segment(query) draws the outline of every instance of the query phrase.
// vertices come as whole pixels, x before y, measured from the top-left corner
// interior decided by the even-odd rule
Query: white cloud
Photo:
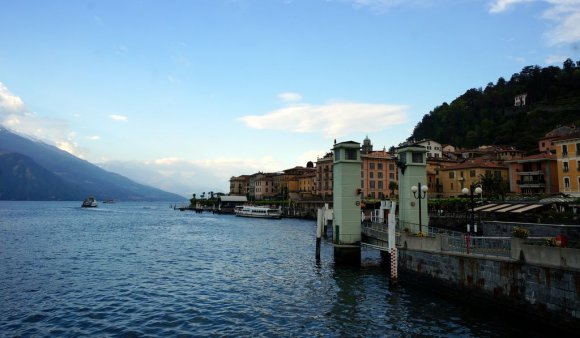
[[[303,98],[302,97],[300,94],[292,92],[283,92],[285,93],[281,93],[277,96],[284,102],[292,102],[299,101]]]
[[[342,2],[350,3],[357,8],[368,8],[373,11],[377,13],[382,13],[387,11],[390,9],[403,6],[426,6],[434,4],[432,0],[342,0]]]
[[[128,121],[128,117],[126,116],[120,115],[116,115],[114,114],[109,116],[112,120],[117,121],[125,122]]]
[[[138,182],[189,197],[195,192],[198,196],[203,192],[211,191],[229,193],[229,179],[233,176],[238,176],[244,174],[250,174],[260,171],[279,171],[283,165],[272,157],[237,159],[219,159],[192,161],[173,157],[171,158],[164,158],[148,161],[110,161],[99,164],[104,168],[123,175]]]
[[[556,26],[546,33],[546,37],[551,45],[569,44],[573,43],[580,42],[580,0],[545,0],[553,6],[544,12],[544,18],[554,22]]]
[[[8,89],[4,84],[0,82],[0,110],[6,113],[16,113],[24,111],[24,105],[22,100],[17,96],[11,93]]]
[[[261,129],[281,130],[300,133],[322,133],[326,138],[338,137],[355,132],[370,132],[382,130],[388,127],[406,122],[407,111],[408,107],[403,105],[374,104],[345,102],[334,102],[323,105],[298,104],[273,111],[264,115],[252,115],[241,117],[240,120],[250,128]]]
[[[530,2],[534,1],[538,1],[536,0],[495,0],[489,5],[490,7],[490,13],[500,13],[506,11],[508,8],[520,3]]]
[[[75,132],[70,132],[68,124],[64,120],[42,117],[33,112],[29,111],[21,98],[13,94],[4,84],[0,82],[0,123],[20,134],[27,135],[54,145],[61,149],[81,158],[84,158],[78,145],[74,140],[76,136]]]
[[[561,66],[562,64],[568,57],[559,55],[550,55],[546,57],[545,62],[546,64],[551,65],[557,65]]]
[[[509,56],[508,58],[516,62],[521,63],[526,63],[526,59],[524,57],[516,56]]]
[[[518,4],[530,2],[543,2],[548,5],[548,9],[543,12],[542,18],[554,22],[552,28],[545,33],[545,37],[550,45],[570,44],[580,42],[580,0],[495,0],[490,3],[490,13],[499,13],[504,12],[508,9]]]
[[[324,150],[312,150],[302,153],[297,159],[297,165],[302,166],[306,166],[306,164],[310,161],[315,162],[318,158],[322,158],[324,155],[330,151],[331,146],[329,145],[328,149]]]
[[[94,136],[88,136],[87,139],[92,141],[96,141],[100,140],[100,136],[96,135],[92,135]]]

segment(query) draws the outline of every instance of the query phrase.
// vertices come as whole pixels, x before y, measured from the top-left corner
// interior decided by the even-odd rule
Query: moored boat
[[[95,197],[91,196],[88,196],[83,202],[81,206],[82,207],[84,208],[97,207],[98,205]]]
[[[270,207],[264,206],[243,206],[239,207],[236,207],[234,211],[236,216],[244,217],[259,218],[280,219],[282,215],[281,209],[277,208]]]

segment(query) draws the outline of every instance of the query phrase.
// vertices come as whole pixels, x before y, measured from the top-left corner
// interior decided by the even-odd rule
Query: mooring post
[[[398,273],[397,274],[398,267],[396,241],[396,220],[395,216],[396,202],[392,201],[391,203],[391,207],[389,211],[388,224],[388,246],[390,257],[390,278],[392,287],[397,285]]]
[[[318,209],[317,212],[317,222],[316,243],[316,260],[319,261],[320,259],[321,240],[322,232],[323,225],[322,224],[324,219],[323,215],[324,211],[322,209]]]

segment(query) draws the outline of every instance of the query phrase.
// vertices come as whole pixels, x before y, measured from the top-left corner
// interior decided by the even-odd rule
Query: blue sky
[[[314,161],[332,148],[333,139],[362,141],[367,134],[376,148],[389,147],[405,140],[425,113],[444,102],[450,102],[466,90],[509,77],[528,65],[560,65],[567,58],[580,61],[580,0],[201,0],[21,1],[0,0],[0,124],[16,131],[42,139],[87,160],[141,182],[185,195],[207,191],[229,191],[229,177],[261,171],[277,171]]]

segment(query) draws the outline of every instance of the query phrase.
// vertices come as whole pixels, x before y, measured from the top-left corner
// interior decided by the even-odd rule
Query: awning
[[[529,204],[512,204],[504,208],[497,210],[494,211],[496,212],[506,212],[512,210],[521,208],[527,206],[529,206]]]
[[[473,211],[481,211],[485,209],[490,208],[497,205],[498,204],[489,204],[481,206],[480,206],[476,208],[473,209]]]
[[[530,210],[544,206],[541,204],[531,204],[533,205],[528,205],[525,207],[514,210],[513,210],[510,212],[517,213],[522,213],[522,212]]]
[[[500,205],[496,205],[490,208],[480,210],[480,211],[489,212],[494,211],[500,209],[507,208],[505,207],[510,206],[513,204],[498,204]]]

